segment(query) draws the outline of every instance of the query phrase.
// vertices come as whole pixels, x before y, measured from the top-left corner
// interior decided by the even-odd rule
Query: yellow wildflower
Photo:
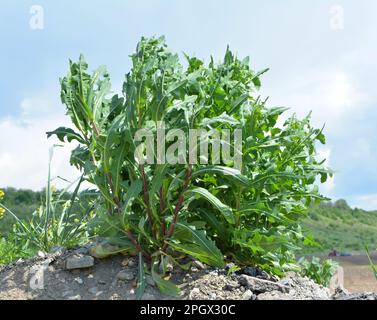
[[[0,207],[0,220],[4,217],[5,211],[4,209]]]
[[[0,190],[0,200],[2,200],[5,194],[3,190]]]

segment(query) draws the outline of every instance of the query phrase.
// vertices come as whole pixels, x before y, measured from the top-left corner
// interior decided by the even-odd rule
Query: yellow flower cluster
[[[4,210],[1,206],[0,209],[0,221],[4,216],[5,212],[5,208]],[[3,190],[0,190],[0,200],[1,200],[4,198],[4,194],[5,195]]]

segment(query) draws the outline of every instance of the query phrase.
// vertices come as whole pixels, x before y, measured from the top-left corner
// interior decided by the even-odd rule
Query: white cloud
[[[350,198],[349,202],[352,207],[363,208],[361,209],[368,210],[376,210],[377,206],[377,194],[365,194],[367,195],[363,195],[357,196]]]
[[[48,157],[49,149],[52,145],[60,142],[53,138],[47,139],[46,132],[53,130],[61,125],[69,126],[70,124],[68,117],[64,115],[64,109],[62,106],[56,107],[55,103],[47,98],[27,98],[22,101],[21,106],[23,113],[18,119],[10,118],[6,118],[0,119],[0,186],[5,187],[10,186],[18,188],[42,189],[46,183],[48,167]],[[56,148],[54,152],[54,156],[52,164],[52,176],[61,176],[69,180],[73,180],[79,175],[78,171],[70,166],[69,162],[71,147],[67,146],[63,148]],[[56,180],[55,184],[59,187],[67,184]]]
[[[55,112],[56,112],[56,104],[51,98],[46,95],[45,95],[37,97],[23,99],[20,106],[22,111],[21,116],[24,117],[33,117],[31,118],[38,116],[42,114],[44,115],[51,114]]]
[[[333,177],[328,177],[327,181],[325,183],[321,184],[320,185],[320,191],[326,196],[330,198],[335,187],[335,175],[331,176]],[[322,147],[317,150],[317,159],[322,160],[326,159],[325,163],[327,167],[331,167],[330,163],[331,149],[327,147]]]
[[[353,74],[341,68],[329,68],[324,66],[316,69],[308,68],[304,72],[291,74],[284,84],[275,85],[262,92],[271,92],[270,105],[283,105],[291,107],[291,112],[295,112],[301,117],[306,116],[311,110],[313,122],[317,126],[321,126],[326,123],[325,133],[330,133],[336,135],[341,134],[341,132],[349,129],[350,122],[354,124],[354,120],[361,115],[365,115],[369,107],[369,103],[372,99],[360,86]]]

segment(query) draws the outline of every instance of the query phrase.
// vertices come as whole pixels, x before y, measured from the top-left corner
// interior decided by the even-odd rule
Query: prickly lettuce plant
[[[188,66],[183,68],[178,56],[169,51],[163,38],[143,39],[132,56],[132,67],[124,82],[122,97],[110,94],[110,80],[104,66],[89,74],[87,65],[82,56],[78,62],[70,62],[68,75],[61,80],[61,98],[76,129],[59,128],[47,135],[56,135],[59,139],[78,142],[77,148],[72,152],[71,163],[82,171],[86,179],[98,188],[102,202],[96,209],[102,232],[114,244],[133,254],[139,253],[141,265],[146,262],[151,266],[150,271],[161,290],[176,295],[177,289],[163,278],[168,262],[182,266],[189,256],[216,267],[223,267],[226,259],[234,260],[240,265],[259,265],[277,274],[294,267],[293,251],[304,239],[296,219],[305,213],[307,204],[322,199],[314,185],[318,176],[323,183],[330,172],[315,157],[315,140],[325,143],[322,131],[311,127],[309,117],[302,120],[292,117],[279,127],[276,122],[286,108],[267,108],[264,101],[254,95],[260,84],[259,76],[267,70],[256,73],[249,68],[249,59],[239,60],[228,48],[222,62],[218,64],[211,59],[208,65],[196,58],[186,56]],[[188,164],[188,149],[177,148],[177,160],[175,164],[158,162],[158,153],[152,153],[153,164],[148,164],[135,157],[139,143],[135,141],[135,130],[145,127],[155,133],[159,130],[179,129],[189,136],[188,129],[204,129],[216,131],[242,129],[242,167],[236,168],[232,162],[209,165],[214,155],[211,148],[205,160]],[[174,139],[166,142],[166,149],[176,147]]]

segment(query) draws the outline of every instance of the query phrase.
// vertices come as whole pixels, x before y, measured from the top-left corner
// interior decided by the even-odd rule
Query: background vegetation
[[[306,218],[302,219],[302,226],[306,232],[311,233],[320,246],[314,247],[305,247],[303,250],[304,253],[312,253],[325,251],[329,251],[333,249],[344,252],[355,251],[364,251],[365,245],[373,249],[377,247],[377,211],[367,211],[356,208],[354,209],[350,208],[345,200],[339,200],[333,203],[329,202],[314,206],[309,207],[309,214]]]

